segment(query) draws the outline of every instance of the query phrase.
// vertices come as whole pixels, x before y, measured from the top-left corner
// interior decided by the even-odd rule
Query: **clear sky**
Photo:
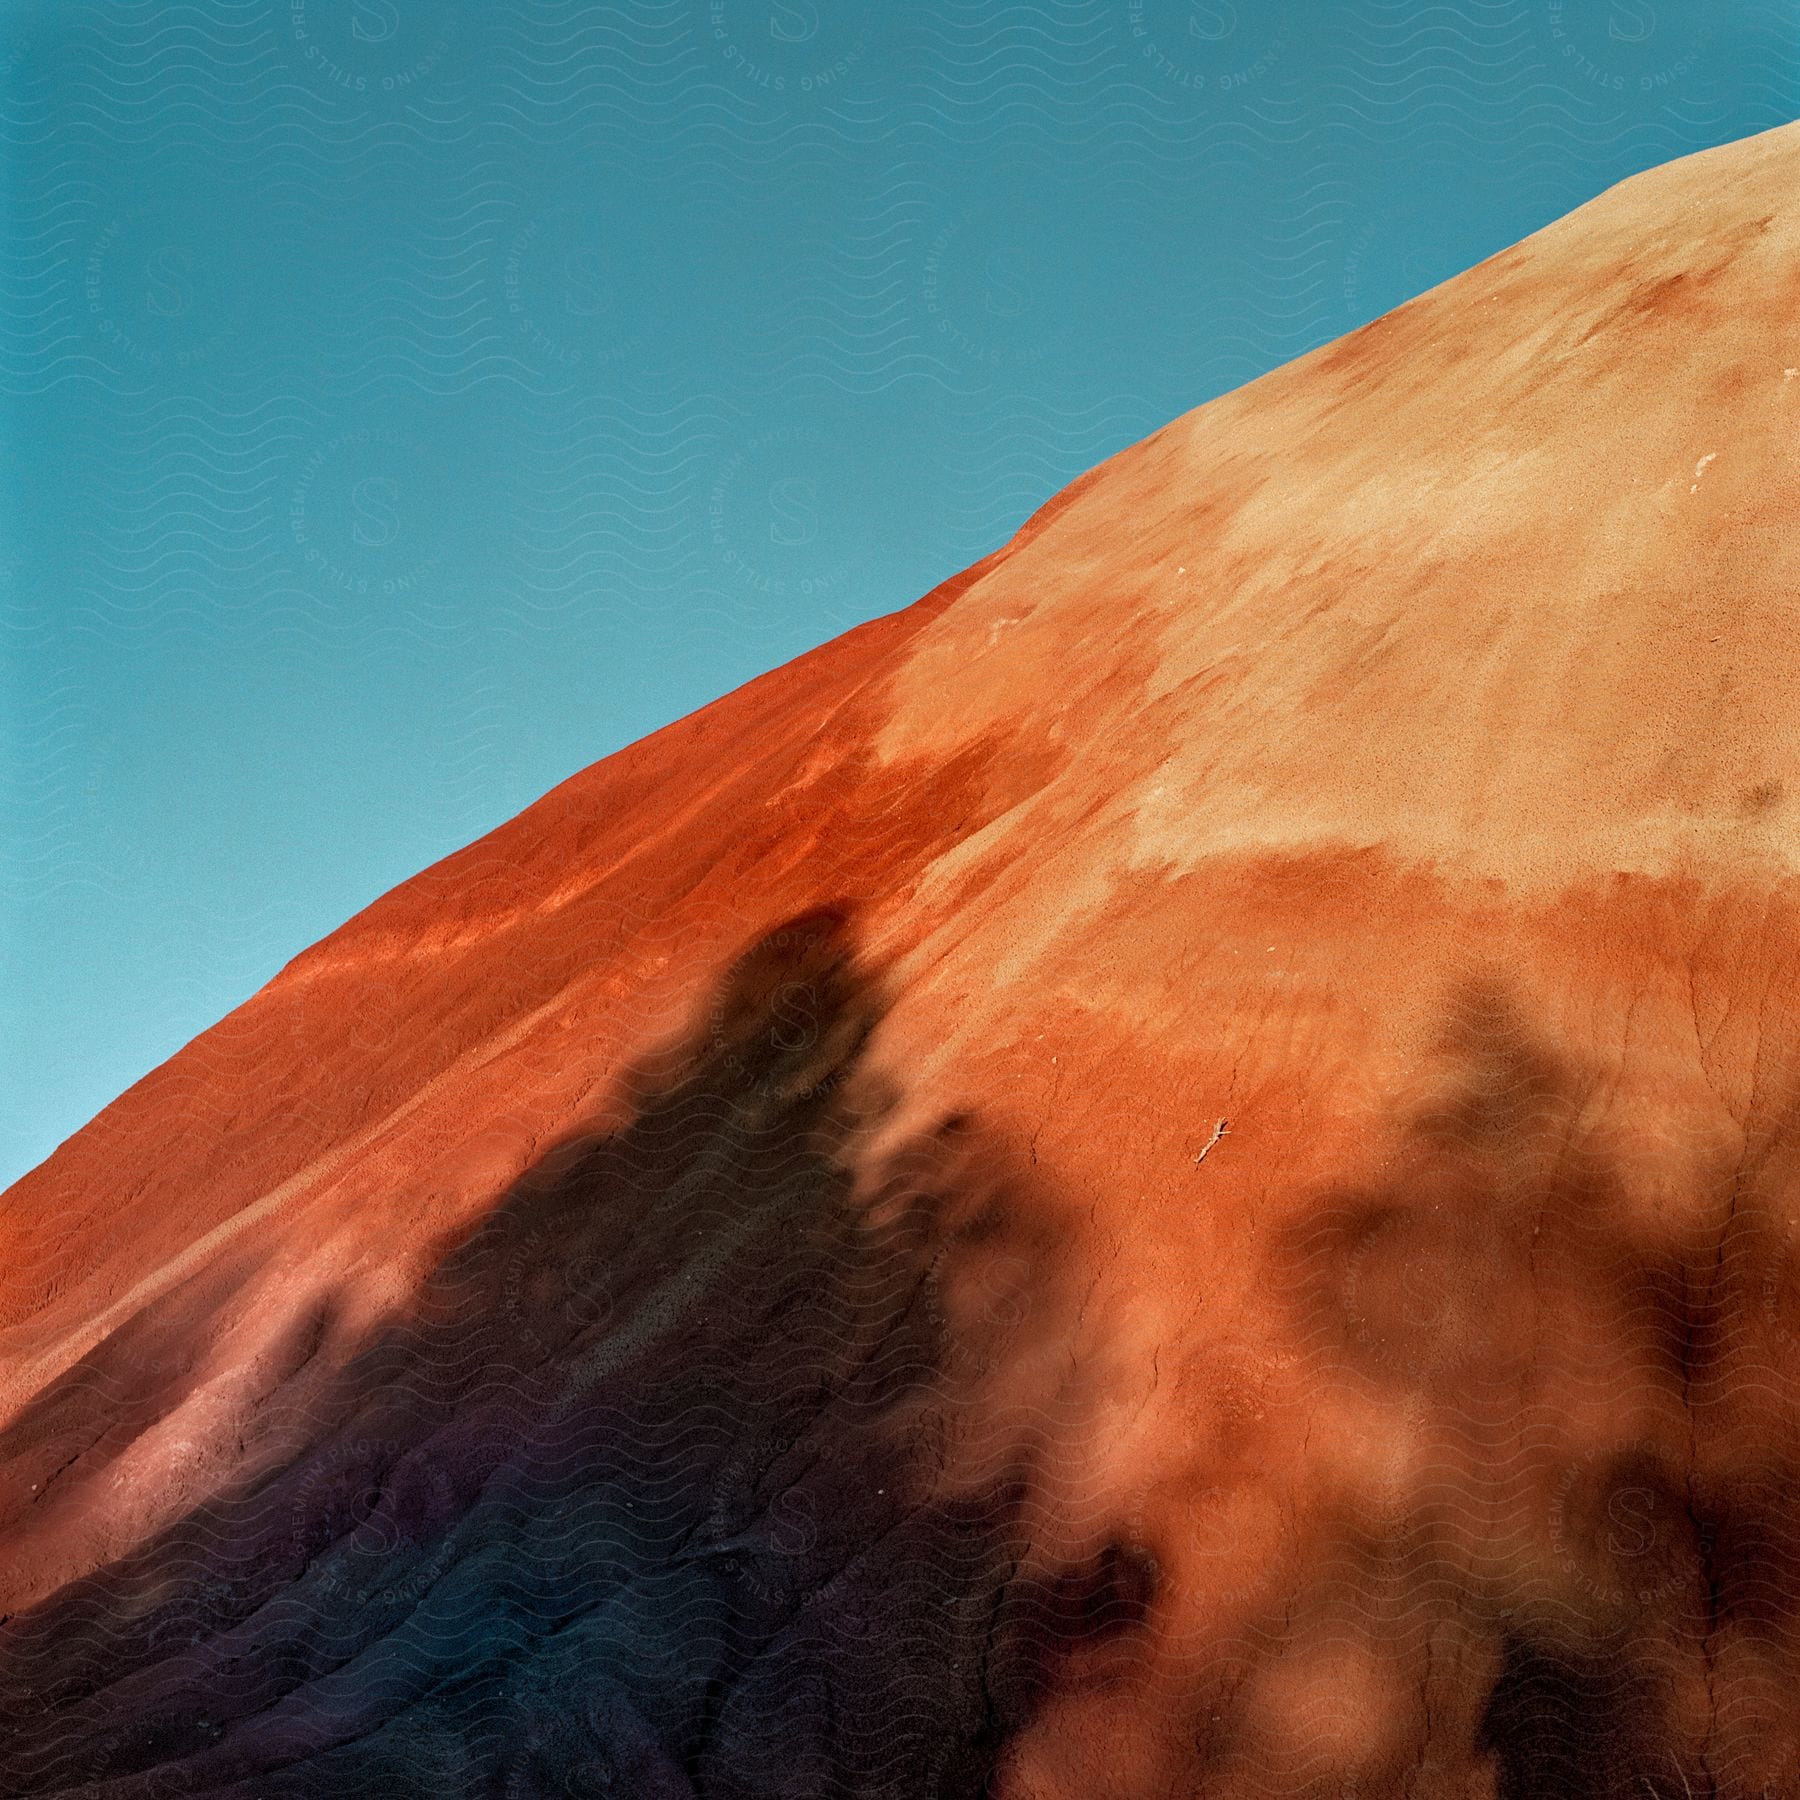
[[[21,1173],[100,1107],[381,891],[512,814],[567,774],[860,620],[901,606],[996,545],[1068,479],[1177,414],[1381,313],[1644,167],[1800,114],[1800,0],[469,0],[0,0],[5,466],[0,601],[0,1182]]]

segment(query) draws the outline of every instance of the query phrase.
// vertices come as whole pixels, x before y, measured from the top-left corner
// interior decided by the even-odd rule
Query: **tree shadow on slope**
[[[1441,1047],[1449,1077],[1439,1098],[1406,1124],[1379,1179],[1323,1198],[1283,1244],[1281,1297],[1319,1417],[1386,1422],[1383,1463],[1320,1452],[1324,1495],[1295,1549],[1296,1577],[1279,1607],[1250,1622],[1218,1672],[1237,1681],[1276,1663],[1360,1672],[1338,1695],[1331,1674],[1319,1676],[1320,1719],[1354,1717],[1355,1692],[1415,1695],[1395,1718],[1376,1715],[1356,1742],[1293,1733],[1284,1759],[1228,1728],[1213,1749],[1215,1767],[1235,1770],[1233,1792],[1405,1794],[1453,1790],[1484,1762],[1498,1800],[1678,1800],[1682,1795],[1800,1800],[1800,1460],[1793,1399],[1800,1314],[1779,1284],[1795,1263],[1785,1224],[1800,1177],[1800,1119],[1789,1095],[1766,1083],[1752,1116],[1651,1139],[1642,1116],[1621,1139],[1615,1082],[1543,1047],[1497,984],[1475,984],[1454,999]]]
[[[870,1168],[864,1149],[889,1107],[863,1064],[881,998],[852,962],[844,918],[824,911],[790,922],[740,959],[692,1040],[635,1072],[628,1125],[558,1146],[444,1257],[407,1316],[354,1358],[313,1420],[307,1448],[249,1490],[215,1500],[126,1559],[65,1588],[0,1630],[0,1684],[16,1702],[0,1735],[0,1787],[19,1796],[495,1796],[593,1794],[745,1800],[781,1795],[981,1796],[1003,1742],[1028,1718],[1068,1648],[1143,1623],[1155,1571],[1114,1554],[1044,1581],[1030,1575],[1026,1461],[979,1493],[951,1497],[938,1481],[961,1391],[1003,1350],[1018,1294],[1055,1286],[1057,1251],[1009,1170],[969,1120],[951,1120]],[[998,1303],[949,1326],[944,1285],[952,1268],[993,1270]]]

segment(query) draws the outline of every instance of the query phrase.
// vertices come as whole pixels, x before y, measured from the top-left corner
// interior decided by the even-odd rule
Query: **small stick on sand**
[[[1228,1120],[1220,1119],[1215,1126],[1211,1137],[1199,1153],[1193,1159],[1197,1166],[1202,1163],[1210,1152],[1228,1131]]]

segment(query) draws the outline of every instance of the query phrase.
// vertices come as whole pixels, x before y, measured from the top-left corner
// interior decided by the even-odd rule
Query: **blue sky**
[[[1648,166],[1800,114],[1800,0],[839,0],[494,0],[478,7],[421,0],[7,0],[1,7],[6,467],[0,599],[0,1182],[21,1173],[100,1107],[384,889],[511,815],[564,776],[862,619],[900,607],[996,545],[1069,478],[1183,411],[1357,325]]]

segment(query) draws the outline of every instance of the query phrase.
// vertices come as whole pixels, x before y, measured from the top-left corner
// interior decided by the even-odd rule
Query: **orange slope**
[[[987,1347],[950,1381],[956,1421],[933,1491],[966,1495],[1028,1467],[1031,1567],[1080,1569],[1128,1552],[1150,1571],[1126,1631],[1074,1649],[995,1753],[1001,1795],[1520,1793],[1567,1779],[1593,1792],[1800,1794],[1796,1195],[1790,1122],[1800,1061],[1800,126],[1655,169],[1384,319],[1193,412],[1074,483],[998,553],[905,612],[858,629],[587,771],[356,917],[94,1120],[0,1202],[0,1612],[39,1605],[293,1456],[301,1421],[499,1198],[571,1135],[624,1131],[653,1072],[720,1041],[716,994],[745,947],[817,907],[836,908],[880,1006],[855,1076],[890,1099],[854,1141],[859,1183],[950,1117],[968,1118],[1019,1194],[1001,1252],[966,1233],[935,1272],[948,1340]]]

